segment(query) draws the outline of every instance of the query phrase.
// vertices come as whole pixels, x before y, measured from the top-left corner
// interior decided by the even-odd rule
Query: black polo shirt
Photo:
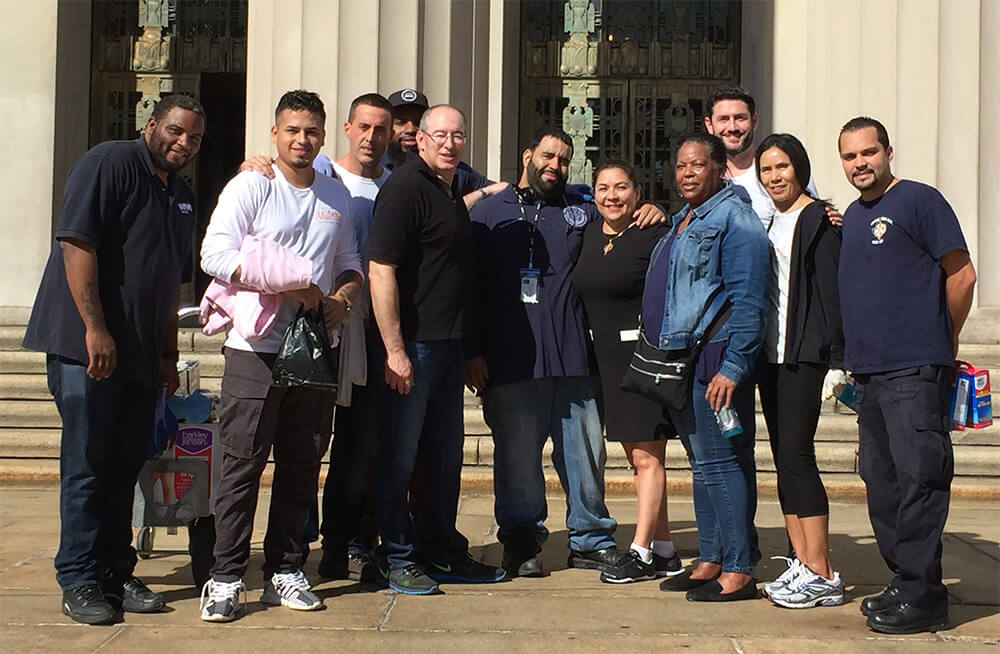
[[[166,186],[157,176],[144,138],[133,141],[110,141],[92,148],[72,167],[67,182],[53,245],[41,282],[23,342],[26,348],[58,355],[86,364],[85,328],[69,290],[59,239],[75,238],[97,248],[99,293],[107,326],[118,350],[116,373],[127,380],[154,388],[158,386],[166,325],[174,311],[182,272],[189,254],[195,218],[193,191],[178,175],[170,175]]]
[[[369,249],[369,260],[395,265],[398,286],[401,329],[404,341],[433,341],[464,338],[467,334],[472,304],[473,241],[470,220],[456,179],[452,180],[451,193],[420,157],[409,152],[403,163],[395,168],[376,197]]]

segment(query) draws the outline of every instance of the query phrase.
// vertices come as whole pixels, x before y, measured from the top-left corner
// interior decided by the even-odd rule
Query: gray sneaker
[[[798,575],[792,584],[772,592],[770,598],[773,603],[786,608],[811,608],[819,606],[835,606],[844,603],[843,590],[843,584],[839,574],[835,572],[832,579],[828,579],[809,570],[806,566],[801,565],[803,572]]]
[[[322,599],[311,591],[311,587],[301,570],[287,573],[274,573],[265,584],[261,598],[261,602],[266,605],[275,606],[280,605],[297,610],[308,611],[316,610],[323,607]]]
[[[202,588],[200,600],[201,619],[210,622],[228,622],[236,619],[242,612],[242,606],[240,602],[240,595],[242,591],[244,603],[246,599],[246,589],[241,579],[234,582],[221,582],[210,578]]]
[[[782,556],[773,556],[771,560],[784,560],[788,566],[784,572],[772,581],[765,584],[762,588],[762,592],[765,597],[770,598],[773,593],[779,591],[795,581],[795,580],[801,573],[804,567],[797,558],[790,558]]]

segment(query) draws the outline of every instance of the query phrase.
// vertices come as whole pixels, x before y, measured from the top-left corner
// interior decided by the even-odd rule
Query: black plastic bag
[[[329,334],[325,326],[321,305],[308,311],[301,307],[296,316],[287,329],[273,368],[273,385],[284,387],[307,386],[318,390],[335,391],[338,387],[338,378],[339,356],[336,350],[330,346]]]

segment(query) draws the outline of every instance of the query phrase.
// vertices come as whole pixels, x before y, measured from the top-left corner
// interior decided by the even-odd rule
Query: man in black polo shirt
[[[165,385],[168,397],[177,389],[177,301],[182,272],[188,257],[195,217],[193,192],[177,172],[197,155],[205,129],[205,110],[188,96],[172,95],[159,101],[138,140],[105,142],[93,148],[74,166],[68,178],[55,237],[24,339],[24,348],[47,352],[48,383],[62,418],[60,503],[61,537],[55,560],[57,580],[63,590],[62,611],[78,623],[107,624],[120,620],[120,611],[149,612],[163,608],[163,599],[132,575],[137,558],[131,544],[131,514],[136,478],[150,452],[155,404]]]
[[[413,89],[405,88],[388,95],[388,101],[392,105],[393,123],[393,132],[392,139],[382,159],[382,165],[391,171],[405,160],[406,153],[411,151],[416,152],[417,146],[416,136],[421,118],[429,105],[426,95]],[[466,207],[469,211],[482,199],[498,193],[509,185],[505,182],[493,182],[463,161],[459,161],[454,171],[454,179],[460,195],[464,197]]]
[[[895,634],[942,630],[948,623],[948,596],[942,581],[941,538],[948,512],[953,460],[948,409],[959,334],[971,306],[976,276],[957,217],[940,192],[926,184],[894,178],[891,171],[892,150],[885,127],[873,118],[859,117],[847,122],[839,134],[839,151],[847,179],[861,194],[845,211],[839,273],[846,365],[855,374],[859,411],[859,468],[867,488],[869,514],[880,552],[894,576],[884,591],[860,604],[870,629]]]
[[[399,593],[424,595],[438,592],[437,581],[490,582],[503,579],[503,571],[477,563],[468,554],[468,541],[455,528],[463,452],[463,392],[465,369],[462,339],[469,334],[472,303],[473,249],[471,225],[454,176],[466,139],[464,115],[454,107],[439,105],[424,113],[416,138],[418,155],[411,152],[383,186],[376,199],[369,251],[369,271],[373,311],[386,350],[384,391],[377,466],[376,517],[382,542],[380,561],[381,580]],[[418,564],[415,531],[407,506],[407,491],[419,445],[423,458],[421,523],[428,540],[423,556],[428,567]]]

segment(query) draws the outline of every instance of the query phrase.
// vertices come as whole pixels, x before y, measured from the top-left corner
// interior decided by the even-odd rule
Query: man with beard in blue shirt
[[[467,385],[483,393],[484,416],[493,433],[495,512],[504,549],[503,566],[510,576],[538,577],[545,575],[538,554],[549,533],[544,526],[547,513],[541,455],[546,438],[553,437],[553,462],[568,499],[569,566],[604,570],[619,564],[628,554],[617,549],[612,536],[617,523],[610,517],[604,499],[605,446],[599,411],[600,385],[594,371],[582,304],[570,283],[588,222],[601,219],[593,204],[582,196],[588,187],[566,184],[573,147],[570,137],[560,130],[549,130],[530,144],[522,153],[523,172],[517,188],[510,187],[480,202],[471,213],[477,243],[479,324],[467,351]],[[640,227],[666,219],[655,205],[646,205],[636,220]]]
[[[839,151],[846,177],[861,194],[845,211],[839,273],[846,367],[855,374],[859,413],[859,468],[867,488],[869,514],[880,552],[894,576],[883,592],[860,603],[869,628],[879,632],[898,634],[943,630],[948,624],[948,593],[942,582],[942,534],[947,516],[954,463],[950,434],[949,404],[959,335],[971,306],[976,276],[957,217],[940,192],[926,184],[894,177],[890,168],[893,153],[885,126],[870,117],[856,117],[844,125],[839,136]]]

